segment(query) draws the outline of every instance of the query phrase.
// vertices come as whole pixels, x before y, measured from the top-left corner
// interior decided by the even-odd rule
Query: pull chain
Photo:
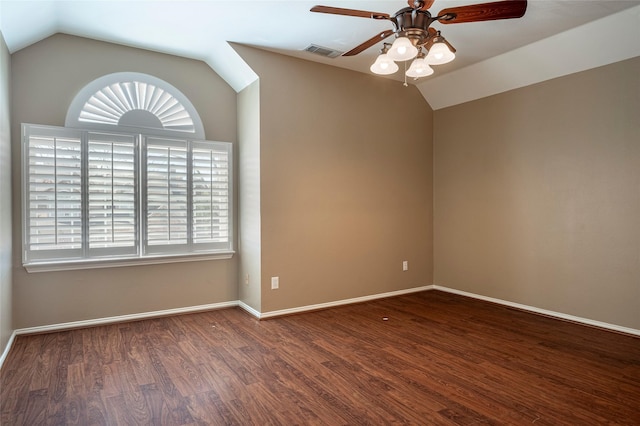
[[[407,78],[406,70],[407,71],[406,65],[407,61],[404,61],[404,81],[403,85],[404,87],[408,87]]]

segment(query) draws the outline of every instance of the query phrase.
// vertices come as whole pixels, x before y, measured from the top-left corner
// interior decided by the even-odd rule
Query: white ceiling
[[[42,1],[20,0],[0,0],[0,28],[11,54],[55,33],[59,32],[138,47],[205,61],[238,92],[257,77],[226,42],[247,44],[293,56],[367,73],[379,51],[381,43],[356,56],[330,59],[302,51],[311,43],[346,52],[384,29],[391,29],[391,22],[362,18],[313,13],[308,10],[317,4],[387,13],[391,14],[407,5],[405,0],[380,1],[376,0],[255,1],[185,0],[180,1],[162,0],[129,1],[119,0],[54,0]],[[455,74],[466,67],[485,62],[536,42],[639,5],[640,0],[530,0],[525,16],[519,19],[446,25],[433,24],[457,49],[456,59],[451,63],[436,67],[434,75],[416,83],[428,85],[427,80]],[[489,0],[436,0],[430,11],[435,13],[446,7],[481,3]],[[616,43],[640,45],[640,40],[612,40]],[[404,73],[398,72],[390,78],[402,80]],[[587,37],[607,37],[607,34],[592,34]]]

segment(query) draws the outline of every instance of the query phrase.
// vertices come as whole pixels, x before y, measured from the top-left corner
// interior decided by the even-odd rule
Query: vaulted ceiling
[[[308,60],[367,73],[379,52],[382,42],[355,56],[330,58],[307,52],[305,48],[313,44],[344,53],[383,30],[392,28],[389,21],[347,16],[313,13],[309,10],[316,4],[392,14],[408,5],[405,0],[381,1],[374,0],[256,1],[185,0],[181,1],[57,0],[36,1],[0,0],[0,28],[9,49],[13,53],[55,33],[60,32],[202,60],[208,64],[238,92],[257,77],[235,52],[229,42],[245,44]],[[525,17],[518,19],[468,23],[452,25],[433,24],[457,49],[456,59],[451,63],[435,67],[435,75],[407,83],[416,84],[427,101],[436,109],[561,75],[640,55],[640,0],[529,0]],[[445,8],[480,3],[472,0],[436,0],[430,11],[433,15]],[[404,79],[403,71],[388,77],[400,81]]]

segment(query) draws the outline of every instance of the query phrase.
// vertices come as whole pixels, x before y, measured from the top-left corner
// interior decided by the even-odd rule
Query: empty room
[[[0,0],[0,425],[211,425],[508,424],[565,425],[640,424],[640,14],[640,0],[546,0],[478,2],[472,0],[234,1]]]

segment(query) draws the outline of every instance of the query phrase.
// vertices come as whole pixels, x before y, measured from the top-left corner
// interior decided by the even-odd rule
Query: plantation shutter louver
[[[146,252],[167,252],[174,251],[177,246],[185,246],[188,242],[189,213],[188,208],[188,173],[187,142],[182,140],[172,140],[156,138],[147,138],[145,147],[146,167]]]
[[[230,200],[229,147],[202,143],[194,143],[192,151],[192,204],[193,208],[192,225],[193,244],[199,244],[216,245],[220,243],[226,243],[229,238],[229,217],[228,213]]]
[[[26,159],[24,180],[28,194],[24,200],[25,216],[25,257],[29,260],[78,257],[82,256],[83,246],[82,205],[82,149],[81,132],[65,129],[54,129],[32,125],[25,133],[24,155]]]
[[[96,255],[112,255],[133,254],[137,253],[137,242],[136,173],[136,154],[135,137],[127,135],[121,135],[90,133],[88,137],[88,228],[89,250]]]
[[[126,81],[109,84],[96,92],[86,102],[79,113],[78,121],[86,123],[117,125],[122,124],[123,117],[133,111],[146,111],[157,120],[157,125],[164,129],[191,133],[195,133],[195,126],[192,117],[185,107],[175,96],[164,89],[154,84],[138,81]]]

